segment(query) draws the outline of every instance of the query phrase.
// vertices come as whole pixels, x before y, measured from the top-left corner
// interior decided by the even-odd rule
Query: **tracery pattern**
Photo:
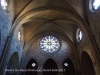
[[[40,40],[40,46],[43,51],[50,52],[51,53],[57,51],[60,47],[60,43],[58,39],[56,37],[52,36],[47,36],[43,38]]]

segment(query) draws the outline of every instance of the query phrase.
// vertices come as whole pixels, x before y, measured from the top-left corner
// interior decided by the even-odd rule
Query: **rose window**
[[[58,39],[56,37],[52,36],[47,36],[43,38],[40,40],[40,46],[43,51],[50,52],[51,53],[57,51],[60,47],[60,43]]]

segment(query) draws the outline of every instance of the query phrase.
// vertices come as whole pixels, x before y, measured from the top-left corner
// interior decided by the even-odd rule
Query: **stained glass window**
[[[36,63],[32,63],[32,67],[35,67],[36,65]]]
[[[6,10],[7,4],[6,0],[0,0],[1,5],[4,10]]]
[[[40,46],[43,51],[50,52],[51,53],[57,51],[60,47],[60,43],[58,39],[56,37],[52,36],[46,36],[40,40]]]
[[[79,29],[78,28],[76,35],[77,40],[79,43],[82,39],[82,31]]]
[[[95,10],[99,8],[100,6],[100,0],[94,0],[93,2],[93,6]]]
[[[21,40],[21,32],[19,30],[18,35],[18,40]]]
[[[68,63],[64,63],[64,66],[68,66]]]
[[[78,36],[80,41],[82,38],[82,33],[83,32],[79,31],[79,35]]]

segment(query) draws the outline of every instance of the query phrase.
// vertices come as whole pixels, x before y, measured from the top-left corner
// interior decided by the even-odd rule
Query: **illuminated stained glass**
[[[36,63],[32,63],[32,67],[35,67],[36,65]]]
[[[68,66],[68,63],[64,63],[64,66]]]
[[[4,10],[6,10],[7,4],[6,0],[0,0],[1,5]]]
[[[56,37],[52,36],[47,36],[43,38],[40,40],[40,46],[43,51],[50,52],[51,53],[57,51],[60,47],[60,43],[58,39]]]
[[[18,35],[18,40],[21,40],[21,32],[19,30]]]
[[[93,5],[93,6],[95,10],[99,8],[100,6],[100,0],[94,0]]]
[[[78,29],[76,34],[76,38],[79,43],[82,39],[83,35],[81,30],[79,29]]]
[[[83,32],[79,31],[79,40],[82,40],[82,33]]]

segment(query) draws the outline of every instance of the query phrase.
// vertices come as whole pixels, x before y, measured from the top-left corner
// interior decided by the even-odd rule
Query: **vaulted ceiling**
[[[86,10],[89,8],[86,8],[88,0],[87,2],[84,0],[73,0],[75,1],[71,0],[15,0],[15,18],[14,25],[16,26],[20,26],[21,24],[24,28],[24,41],[25,43],[29,41],[29,40],[33,38],[32,37],[44,32],[54,32],[55,34],[58,33],[68,38],[66,39],[68,40],[72,43],[74,43],[76,36],[75,37],[77,28],[83,28],[83,29],[87,27],[84,25],[86,25],[88,21],[87,19],[87,15]],[[84,24],[82,24],[83,22]]]

